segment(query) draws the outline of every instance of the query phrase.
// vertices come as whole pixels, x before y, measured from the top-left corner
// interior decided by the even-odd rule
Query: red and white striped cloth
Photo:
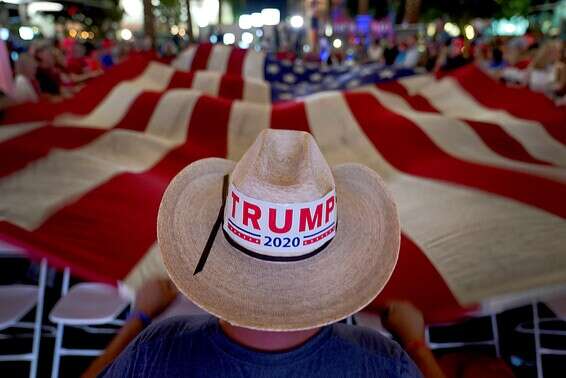
[[[215,75],[216,87],[198,87],[198,74],[176,72],[170,67],[140,61],[116,69],[107,77],[96,81],[76,98],[50,111],[42,104],[7,112],[4,122],[27,121],[0,127],[0,239],[25,247],[59,266],[70,265],[75,273],[86,278],[110,282],[127,279],[135,285],[143,275],[161,269],[156,246],[156,217],[160,199],[167,185],[180,169],[198,159],[215,156],[238,160],[263,128],[306,130],[313,134],[330,164],[360,161],[382,174],[396,198],[402,224],[402,245],[399,262],[391,281],[374,305],[392,298],[407,298],[423,309],[430,320],[445,320],[469,306],[494,296],[566,282],[566,109],[556,107],[544,96],[521,89],[502,87],[471,65],[440,79],[425,75],[347,92],[324,92],[299,101],[271,105],[261,96],[221,92],[223,78]]]
[[[104,101],[122,104],[125,108],[132,104],[122,100],[140,99],[132,94],[151,95],[173,89],[180,88],[197,90],[205,94],[222,98],[243,100],[248,102],[265,104],[271,102],[271,92],[269,84],[263,80],[229,74],[217,71],[202,71],[188,72],[184,70],[177,69],[172,65],[167,65],[143,56],[136,56],[114,67],[103,76],[92,81],[72,99],[56,103],[45,100],[30,109],[29,104],[23,104],[7,109],[0,120],[0,124],[6,124],[50,120],[63,113],[70,113],[83,115],[92,111]],[[123,114],[118,111],[117,115]],[[125,92],[129,94],[124,97]]]
[[[257,52],[252,49],[240,49],[220,44],[215,45],[209,44],[201,44],[197,45],[192,45],[182,52],[172,61],[171,65],[178,70],[189,71],[195,71],[204,70],[228,75],[239,76],[252,79],[264,79],[264,70],[266,56],[264,52]]]

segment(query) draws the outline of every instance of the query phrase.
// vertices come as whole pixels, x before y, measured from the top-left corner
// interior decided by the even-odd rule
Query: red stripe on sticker
[[[303,241],[303,245],[307,245],[312,244],[321,240],[325,238],[334,232],[334,227],[331,227],[331,228],[322,234],[314,238],[306,240]]]
[[[255,244],[260,244],[260,239],[254,238],[243,233],[238,230],[230,224],[228,224],[228,226],[229,230],[233,232],[234,234],[242,239]]]

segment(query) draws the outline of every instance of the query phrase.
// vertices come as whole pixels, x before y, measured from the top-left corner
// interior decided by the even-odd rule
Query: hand
[[[397,336],[403,345],[406,345],[411,342],[416,341],[424,341],[425,333],[425,327],[423,315],[415,306],[408,302],[402,301],[394,301],[389,303],[388,303],[382,315],[382,323],[386,329]]]
[[[177,294],[177,291],[174,285],[169,279],[161,278],[157,278],[146,281],[136,293],[135,304],[135,308],[137,311],[141,311],[150,317],[153,318],[159,315],[175,298]]]

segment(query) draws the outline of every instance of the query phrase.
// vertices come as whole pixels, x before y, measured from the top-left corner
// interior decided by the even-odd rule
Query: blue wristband
[[[139,320],[142,322],[144,329],[152,323],[152,319],[147,314],[142,311],[136,311],[132,313],[131,313],[129,317],[129,319],[134,319],[134,318]]]

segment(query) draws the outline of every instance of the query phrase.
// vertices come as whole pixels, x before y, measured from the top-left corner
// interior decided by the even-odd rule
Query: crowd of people
[[[473,63],[490,75],[508,85],[527,87],[534,91],[541,92],[554,99],[560,104],[566,102],[566,43],[556,38],[549,38],[537,31],[529,31],[525,35],[504,37],[478,35],[472,39],[461,37],[451,37],[441,32],[431,39],[414,33],[395,37],[374,38],[359,36],[342,37],[339,47],[332,46],[331,39],[323,36],[318,41],[315,51],[304,53],[299,50],[289,50],[289,44],[283,43],[278,55],[287,59],[302,55],[302,59],[309,60],[320,59],[328,64],[344,64],[377,63],[400,69],[413,69],[417,72],[431,72],[448,71]]]
[[[58,101],[72,97],[76,93],[90,80],[97,77],[132,53],[147,51],[150,47],[145,40],[140,40],[135,43],[125,43],[106,38],[94,43],[88,41],[84,42],[69,37],[58,40],[48,39],[33,40],[30,45],[24,48],[11,45],[9,41],[6,47],[10,66],[13,76],[13,84],[11,93],[4,93],[0,98],[0,108],[23,102],[36,102],[42,99]]]
[[[41,96],[57,99],[70,97],[79,90],[86,81],[102,74],[104,70],[113,64],[113,58],[108,51],[110,47],[103,40],[99,49],[90,43],[80,43],[70,39],[65,39],[58,44],[46,39],[33,42],[26,51],[16,52],[17,59],[14,60],[15,88],[13,98],[17,101],[27,100],[36,101]]]
[[[476,65],[496,79],[513,86],[525,86],[534,91],[541,92],[558,101],[563,101],[566,93],[566,43],[556,39],[546,39],[542,35],[534,33],[528,33],[522,36],[514,37],[501,37],[479,38],[468,40],[464,38],[447,38],[443,40],[425,40],[420,45],[412,35],[397,43],[381,42],[375,41],[367,50],[367,60],[379,62],[401,68],[411,68],[425,70],[429,72],[448,71],[472,63]]]
[[[344,38],[344,45],[337,47],[332,45],[331,38],[321,37],[314,47],[308,50],[284,40],[280,42],[276,54],[281,59],[316,61],[329,65],[375,63],[402,69],[413,69],[417,72],[434,72],[451,70],[473,62],[496,79],[513,86],[524,86],[553,98],[559,104],[566,103],[566,43],[557,39],[550,39],[534,31],[518,37],[489,37],[479,35],[470,40],[463,37],[452,38],[443,33],[431,38],[409,33],[395,37],[377,38],[366,37]],[[87,81],[99,75],[131,53],[151,50],[151,44],[146,38],[131,42],[117,41],[106,38],[94,43],[81,41],[67,37],[59,40],[42,39],[34,41],[25,50],[8,48],[14,75],[14,91],[10,97],[0,97],[0,108],[11,104],[37,100],[42,97],[57,101],[70,97],[84,86]],[[166,58],[175,56],[187,43],[179,38],[164,39],[158,44],[157,55]],[[263,49],[274,51],[273,46]]]

